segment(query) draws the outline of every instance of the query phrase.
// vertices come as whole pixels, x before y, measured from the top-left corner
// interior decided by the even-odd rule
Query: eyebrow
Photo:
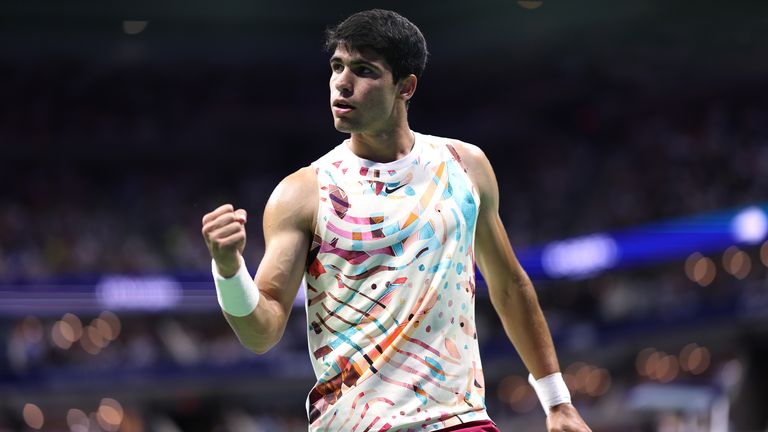
[[[350,62],[351,67],[352,66],[356,66],[363,65],[368,66],[374,68],[378,70],[380,69],[380,67],[373,63],[369,61],[361,59],[355,59]],[[344,63],[342,59],[337,56],[333,56],[329,61],[329,63],[339,62],[340,63]]]

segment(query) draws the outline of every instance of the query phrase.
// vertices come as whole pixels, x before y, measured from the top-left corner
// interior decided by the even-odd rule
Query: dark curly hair
[[[376,9],[355,13],[336,26],[329,28],[326,32],[325,48],[332,53],[340,45],[355,51],[365,48],[369,48],[382,55],[392,69],[394,83],[412,73],[419,79],[425,68],[428,54],[426,42],[422,33],[411,21],[392,11]]]

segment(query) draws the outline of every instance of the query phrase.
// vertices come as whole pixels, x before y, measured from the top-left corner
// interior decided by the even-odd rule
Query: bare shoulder
[[[477,176],[484,176],[492,174],[492,169],[489,161],[484,151],[476,145],[453,139],[448,142],[456,151],[460,157],[463,163],[473,178]]]
[[[317,178],[314,167],[308,166],[296,171],[284,178],[278,185],[274,191],[297,197],[309,193],[317,194],[316,188],[317,186]]]
[[[482,196],[493,195],[497,192],[496,178],[491,165],[484,151],[478,146],[458,140],[449,140],[449,144],[455,149],[462,161],[471,179],[478,189]]]
[[[468,163],[475,163],[487,158],[481,148],[473,144],[458,140],[454,139],[451,139],[447,142],[454,147],[464,161]]]
[[[317,179],[315,170],[311,165],[298,170],[284,178],[274,189],[267,203],[264,216],[265,229],[268,224],[286,223],[310,230],[314,228],[314,218],[316,214],[318,202]]]

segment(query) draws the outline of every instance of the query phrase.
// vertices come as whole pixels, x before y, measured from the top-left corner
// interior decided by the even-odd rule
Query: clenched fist
[[[231,204],[225,204],[204,216],[202,220],[202,234],[211,255],[216,263],[219,274],[224,277],[231,277],[239,270],[240,258],[246,244],[246,234],[245,225],[247,218],[247,212],[242,209],[235,210]]]

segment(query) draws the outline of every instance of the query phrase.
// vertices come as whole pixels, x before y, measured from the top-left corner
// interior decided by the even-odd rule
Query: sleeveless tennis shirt
[[[435,430],[466,422],[489,419],[485,409],[483,376],[474,322],[475,280],[473,246],[479,199],[457,152],[448,139],[415,133],[415,144],[408,156],[390,163],[378,163],[359,158],[350,149],[348,139],[312,164],[318,176],[319,200],[316,229],[305,276],[309,351],[317,382],[306,399],[311,431],[412,431]]]

